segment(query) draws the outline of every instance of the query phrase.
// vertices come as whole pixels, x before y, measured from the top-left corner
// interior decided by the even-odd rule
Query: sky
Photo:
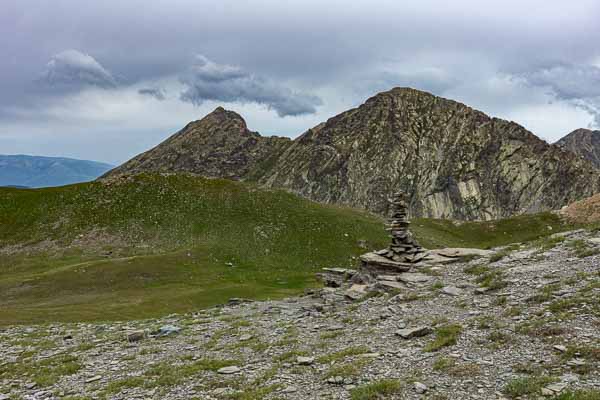
[[[75,157],[118,164],[164,140],[191,121],[199,119],[220,105],[243,115],[250,129],[262,134],[295,137],[311,127],[361,103],[375,94],[398,86],[408,86],[462,102],[493,116],[515,121],[551,143],[577,128],[600,129],[600,2],[596,0],[487,0],[419,1],[305,0],[218,0],[118,0],[86,2],[70,0],[0,0],[0,154],[24,154]]]

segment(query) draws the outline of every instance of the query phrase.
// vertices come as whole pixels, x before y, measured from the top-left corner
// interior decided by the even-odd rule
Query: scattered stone
[[[0,400],[10,400],[10,397],[6,395],[0,393]]]
[[[223,367],[217,370],[217,373],[227,375],[238,373],[242,370],[239,367],[235,366],[226,366],[228,367]]]
[[[454,286],[446,286],[441,289],[441,291],[442,293],[453,296],[458,296],[462,294],[462,290]]]
[[[393,281],[378,281],[376,285],[377,288],[385,290],[397,290],[404,289],[405,287],[402,283]]]
[[[406,272],[408,273],[402,273],[398,275],[398,280],[405,283],[410,284],[416,284],[429,282],[432,278],[433,277],[420,273],[410,273]]]
[[[166,325],[159,328],[158,331],[154,332],[154,336],[161,337],[169,336],[174,335],[180,332],[182,328],[172,325]]]
[[[428,387],[424,384],[420,382],[415,382],[414,384],[414,388],[416,392],[416,393],[421,394],[425,393],[428,389]]]
[[[398,281],[398,276],[400,275],[379,275],[375,278],[379,281]]]
[[[425,336],[432,333],[433,332],[431,328],[426,326],[420,326],[420,327],[400,329],[401,330],[396,331],[396,335],[397,335],[405,339],[409,339],[419,337]]]
[[[97,375],[87,379],[85,382],[87,384],[92,383],[98,381],[102,379],[102,377],[101,375]]]
[[[431,250],[430,252],[444,257],[453,258],[471,257],[475,256],[479,257],[483,257],[491,255],[494,252],[490,250],[486,250],[471,248],[446,248],[442,249]]]
[[[168,391],[138,387],[124,388],[117,398],[141,400],[159,397],[169,400],[184,398],[214,398],[235,397],[243,388],[239,382],[242,376],[250,382],[276,369],[276,373],[263,386],[279,385],[272,396],[291,399],[316,398],[347,399],[353,387],[383,379],[427,372],[418,378],[427,389],[422,393],[415,383],[404,385],[396,397],[414,400],[434,395],[443,398],[481,400],[507,398],[500,391],[511,381],[522,376],[514,370],[514,365],[531,365],[545,369],[557,380],[542,389],[548,399],[563,395],[570,387],[574,390],[600,389],[600,374],[593,359],[587,359],[587,353],[575,354],[578,358],[557,362],[561,353],[569,351],[569,344],[594,347],[600,339],[593,307],[600,289],[596,289],[600,256],[574,258],[572,250],[560,243],[547,255],[527,254],[524,247],[489,268],[501,269],[508,287],[494,292],[494,296],[474,296],[478,276],[467,269],[476,264],[447,256],[457,262],[437,268],[435,275],[424,274],[423,283],[412,279],[398,280],[405,272],[390,271],[369,275],[363,273],[335,272],[323,272],[342,277],[342,288],[318,288],[287,299],[250,302],[238,301],[183,315],[175,314],[156,319],[131,322],[95,322],[71,324],[55,323],[37,326],[2,326],[0,330],[0,392],[10,398],[49,400],[64,398],[96,398],[113,382],[140,376],[153,367],[165,365],[175,372],[204,359],[237,360],[238,367],[224,369],[211,385],[197,385],[194,380],[184,380],[171,386]],[[34,375],[16,375],[12,364],[23,362],[40,365],[66,354],[76,356],[82,369],[70,375],[63,375],[58,382],[40,387],[30,383]],[[423,345],[432,341],[433,336],[417,338],[432,331],[430,321],[461,326],[466,330],[458,342],[435,352],[423,352]],[[534,340],[517,327],[528,322],[568,328],[560,336],[553,334],[553,341]],[[168,339],[129,344],[127,336],[136,332],[150,332],[158,326],[170,326],[185,328]],[[316,354],[313,364],[297,359],[296,350],[321,348],[324,355],[353,354],[328,365],[317,363]],[[548,306],[562,295],[564,299],[578,297],[578,305],[568,310],[568,319],[557,320]],[[446,373],[430,373],[440,358],[447,358],[473,376],[456,376]],[[432,294],[430,284],[434,281],[444,282],[443,288],[456,288],[462,292],[459,298]],[[351,304],[345,300],[345,292],[350,289],[354,292],[380,291],[364,302]],[[546,287],[558,283],[549,302],[527,302]],[[510,341],[494,348],[487,345],[495,331],[509,335]],[[344,369],[355,364],[362,368],[358,376],[349,378]],[[233,331],[234,320],[251,322],[251,328],[242,323]],[[421,263],[412,264],[411,273],[420,273]],[[511,307],[518,307],[519,316],[504,312]],[[572,239],[585,240],[590,234],[578,234]],[[211,379],[208,371],[196,377]],[[86,380],[97,377],[97,382],[85,385]],[[381,293],[385,286],[392,295]],[[72,335],[73,342],[62,340]],[[499,328],[487,327],[497,322]],[[539,390],[534,397],[542,398]]]
[[[306,366],[311,365],[314,363],[314,357],[310,357],[301,356],[297,357],[297,364]]]
[[[130,342],[137,342],[143,340],[146,336],[146,332],[142,330],[137,330],[139,331],[134,331],[127,334],[127,341]]]
[[[413,264],[402,262],[397,262],[389,259],[380,255],[373,253],[367,253],[360,256],[360,259],[362,263],[362,270],[364,270],[371,274],[377,275],[380,274],[396,273],[410,270]]]
[[[344,384],[344,378],[340,376],[335,376],[327,379],[327,382],[331,384],[340,385]]]

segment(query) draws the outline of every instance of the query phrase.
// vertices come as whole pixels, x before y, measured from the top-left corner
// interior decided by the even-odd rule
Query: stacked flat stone
[[[386,252],[381,255],[391,260],[399,262],[417,262],[421,260],[425,257],[425,251],[417,242],[408,228],[410,224],[407,213],[407,206],[404,193],[396,192],[391,202],[392,208],[391,218],[388,229],[390,231],[392,242]]]

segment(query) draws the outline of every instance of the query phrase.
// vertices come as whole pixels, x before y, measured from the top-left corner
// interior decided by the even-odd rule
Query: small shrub
[[[383,399],[400,392],[402,387],[400,381],[392,379],[386,379],[358,387],[351,391],[351,400],[372,400]]]
[[[436,351],[444,347],[451,346],[457,343],[458,338],[462,331],[462,326],[457,324],[450,324],[438,327],[435,331],[436,337],[434,341],[425,346],[424,351],[429,352]]]
[[[553,378],[546,376],[532,376],[528,377],[518,378],[508,382],[504,389],[504,393],[512,399],[524,396],[539,394],[543,387],[553,382]]]

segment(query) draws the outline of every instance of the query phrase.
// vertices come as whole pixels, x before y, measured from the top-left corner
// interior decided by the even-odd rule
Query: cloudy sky
[[[108,0],[89,2],[70,0],[2,0],[0,15],[0,154],[56,155],[97,160],[117,164],[163,140],[191,120],[199,119],[219,104],[243,114],[250,128],[266,135],[296,136],[327,118],[361,103],[372,94],[398,86],[409,86],[466,103],[489,114],[516,121],[550,142],[579,127],[600,128],[600,2],[596,0],[453,0],[360,1],[356,0],[247,1],[231,0]]]

